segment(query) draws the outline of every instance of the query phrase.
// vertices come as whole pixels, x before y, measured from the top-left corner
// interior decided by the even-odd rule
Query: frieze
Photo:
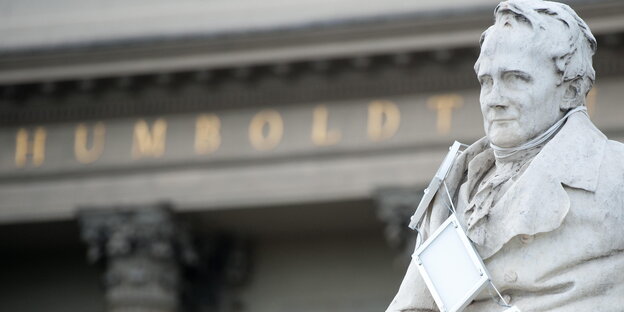
[[[276,158],[286,160],[304,155],[322,155],[326,153],[359,153],[365,151],[386,151],[396,148],[415,148],[447,143],[451,137],[469,142],[481,136],[483,131],[479,126],[478,93],[469,90],[450,93],[440,93],[294,105],[207,111],[189,114],[164,115],[160,116],[31,125],[3,129],[0,133],[0,141],[6,148],[0,152],[0,179],[12,179],[20,177],[34,177],[49,174],[122,170],[133,168],[152,168],[176,165],[188,166],[213,163],[217,166],[229,161],[255,161]],[[593,116],[600,94],[607,98],[606,104],[615,102],[609,98],[617,97],[618,80],[597,87],[588,97],[589,110]],[[617,116],[619,112],[617,105],[604,105],[600,109],[603,125],[610,129],[619,129]]]
[[[477,100],[472,92],[456,93],[303,104],[295,106],[281,106],[250,109],[206,111],[193,114],[171,115],[53,124],[44,124],[3,129],[0,133],[0,142],[10,147],[0,152],[0,174],[9,175],[109,168],[149,164],[164,165],[190,161],[209,162],[224,159],[250,159],[339,150],[353,151],[365,147],[378,148],[415,143],[413,133],[427,134],[419,137],[444,138],[453,131],[453,118],[472,119],[479,116],[462,109],[464,101],[473,103]],[[479,129],[475,129],[473,135],[478,135]]]

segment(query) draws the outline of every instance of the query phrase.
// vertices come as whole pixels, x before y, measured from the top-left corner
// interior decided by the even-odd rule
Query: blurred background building
[[[265,312],[294,311],[383,311],[397,289],[409,258],[410,235],[405,226],[426,185],[454,139],[468,144],[483,136],[478,99],[478,85],[473,72],[481,32],[492,23],[496,0],[342,1],[316,0],[285,1],[213,0],[198,1],[0,0],[0,311],[135,311],[148,312],[242,311]],[[598,81],[587,102],[593,120],[611,139],[624,139],[624,1],[568,1],[589,24],[600,44],[594,60]]]

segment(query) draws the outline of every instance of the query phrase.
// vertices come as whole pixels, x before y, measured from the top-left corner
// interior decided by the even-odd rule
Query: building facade
[[[405,270],[413,236],[405,227],[426,185],[454,140],[470,144],[483,135],[474,67],[480,34],[491,22],[496,1],[420,1],[409,4],[396,0],[368,4],[347,0],[335,3],[319,0],[297,2],[189,1],[179,3],[136,1],[120,3],[64,0],[53,5],[43,2],[3,1],[0,5],[0,203],[0,246],[3,252],[0,280],[0,311],[8,311],[328,311],[382,311],[392,298]],[[586,100],[592,120],[612,139],[624,140],[624,106],[620,102],[624,80],[624,5],[621,1],[569,1],[598,38],[599,48],[594,60],[598,81]]]

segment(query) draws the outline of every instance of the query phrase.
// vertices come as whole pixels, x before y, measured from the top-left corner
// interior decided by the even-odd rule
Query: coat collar
[[[523,234],[530,235],[552,231],[561,225],[570,208],[570,200],[563,186],[595,192],[598,182],[600,165],[602,161],[607,139],[591,122],[585,114],[577,113],[569,117],[565,125],[542,149],[525,171],[492,209],[487,221],[467,231],[469,237],[485,233],[485,241],[475,246],[484,259],[491,257],[506,243],[515,236]],[[487,139],[483,138],[470,146],[458,160],[447,179],[448,184],[455,186],[453,193],[457,193],[461,184],[467,181],[466,177],[477,173],[471,163],[480,158],[492,157],[492,150],[488,147]]]
[[[547,173],[569,187],[583,189],[587,191],[594,192],[597,186],[600,166],[607,140],[606,136],[598,130],[585,114],[577,113],[570,117],[559,132],[545,145],[542,150],[535,158],[527,170],[528,172],[535,171]],[[467,169],[467,174],[474,174],[477,169],[472,166],[472,160],[483,158],[481,162],[493,161],[493,153],[489,145],[489,141],[484,137],[468,147],[464,156],[459,167]]]
[[[561,130],[543,149],[535,158],[533,162],[527,170],[538,171],[544,170],[551,173],[556,180],[570,187],[581,189],[595,193],[598,182],[599,171],[607,141],[606,136],[597,129],[585,114],[577,113],[570,116],[568,120]]]

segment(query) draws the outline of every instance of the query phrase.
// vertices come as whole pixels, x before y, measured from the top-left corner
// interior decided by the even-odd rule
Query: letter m
[[[144,157],[159,157],[163,155],[165,151],[165,143],[167,127],[167,123],[164,119],[160,118],[153,122],[151,128],[145,120],[140,120],[135,123],[133,139],[132,156],[135,160]]]

